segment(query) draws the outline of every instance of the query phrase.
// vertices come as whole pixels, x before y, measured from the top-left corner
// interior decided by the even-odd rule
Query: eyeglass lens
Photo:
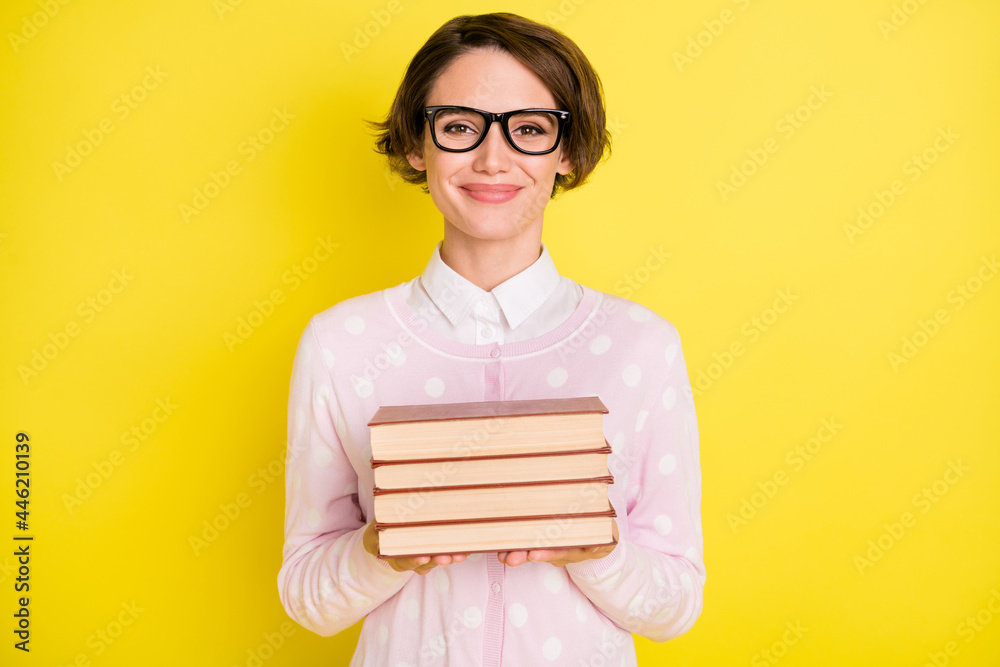
[[[558,120],[554,114],[543,112],[525,112],[512,115],[508,123],[510,136],[516,146],[525,151],[537,152],[551,149],[557,140],[558,132]],[[445,148],[464,149],[474,145],[481,137],[485,123],[484,118],[477,113],[458,109],[444,109],[437,112],[434,119],[434,131],[438,142]]]

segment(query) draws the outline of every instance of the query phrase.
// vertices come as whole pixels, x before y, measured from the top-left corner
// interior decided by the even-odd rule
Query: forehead
[[[462,55],[453,60],[440,74],[429,93],[426,106],[449,105],[466,106],[496,112],[527,108],[554,108],[556,102],[551,92],[542,80],[533,72],[508,53],[503,51],[480,49]]]

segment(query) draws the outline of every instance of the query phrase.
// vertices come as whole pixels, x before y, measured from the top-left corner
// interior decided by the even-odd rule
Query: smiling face
[[[547,155],[528,155],[520,153],[507,143],[500,123],[493,123],[482,143],[472,151],[457,153],[442,151],[435,146],[425,122],[422,151],[408,154],[408,161],[417,170],[426,171],[428,187],[433,201],[444,217],[447,237],[450,231],[481,240],[500,240],[513,238],[525,233],[540,233],[544,209],[551,195],[556,174],[569,174],[573,166],[563,153],[563,145]],[[449,105],[464,106],[494,112],[531,108],[557,109],[552,93],[539,77],[508,53],[496,50],[479,49],[458,57],[443,70],[428,95],[425,106]]]

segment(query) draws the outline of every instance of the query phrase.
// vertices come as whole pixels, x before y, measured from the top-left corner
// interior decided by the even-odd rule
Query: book
[[[603,416],[608,410],[598,397],[568,398],[421,405],[381,406],[369,423],[373,461],[435,459],[468,456],[510,456],[535,452],[550,452],[592,449],[604,445]]]
[[[603,433],[603,415],[609,412],[598,397],[571,398],[390,406],[381,406],[370,421],[375,525],[379,535],[379,554],[381,558],[509,550],[583,547],[613,544],[614,511],[607,492],[613,480],[606,462],[611,450]]]
[[[379,531],[379,545],[380,557],[399,558],[430,555],[541,549],[582,548],[614,544],[611,523],[615,514],[612,508],[602,513],[571,516],[536,517],[537,518],[471,522],[443,522],[424,524],[403,524]]]
[[[611,453],[611,448],[604,442],[604,446],[597,449],[578,451],[531,453],[516,457],[455,457],[451,458],[402,461],[372,461],[375,487],[381,490],[390,490],[416,486],[423,488],[432,487],[436,488],[475,484],[496,484],[550,480],[582,479],[607,475],[607,455]]]
[[[608,476],[593,479],[532,482],[504,484],[457,486],[449,488],[423,488],[386,491],[376,488],[374,492],[374,514],[384,523],[428,522],[443,520],[473,520],[479,518],[523,517],[556,514],[579,514],[604,511],[609,507],[608,486],[612,478]]]

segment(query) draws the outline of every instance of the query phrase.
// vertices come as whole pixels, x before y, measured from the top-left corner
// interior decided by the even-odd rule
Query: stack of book
[[[380,407],[369,423],[374,477],[374,509],[380,557],[399,557],[496,551],[585,547],[613,544],[613,511],[607,495],[612,478],[606,461],[611,450],[604,436],[603,415],[609,411],[598,397],[568,398]]]

